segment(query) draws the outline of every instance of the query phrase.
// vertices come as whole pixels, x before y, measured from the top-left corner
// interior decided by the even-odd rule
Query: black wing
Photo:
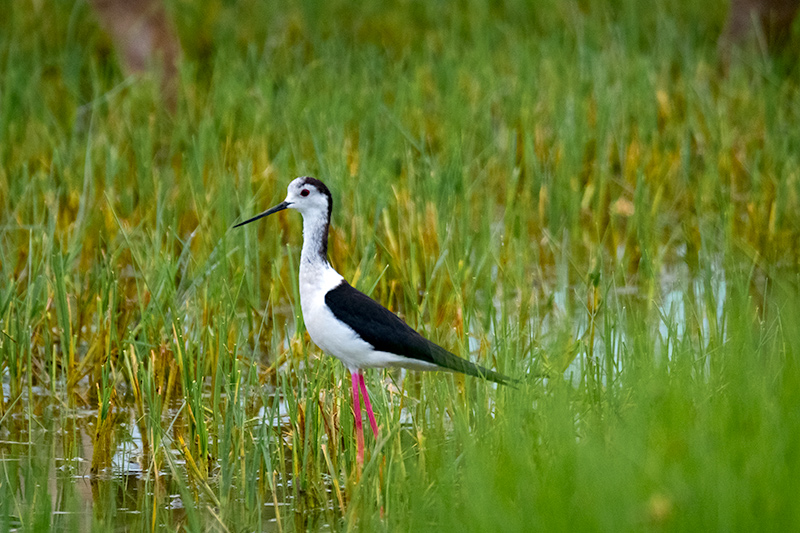
[[[342,283],[327,293],[325,297],[325,303],[337,318],[347,324],[365,341],[372,345],[375,350],[392,353],[452,370],[504,384],[514,380],[506,376],[472,363],[453,354],[423,337],[396,315],[343,280]]]

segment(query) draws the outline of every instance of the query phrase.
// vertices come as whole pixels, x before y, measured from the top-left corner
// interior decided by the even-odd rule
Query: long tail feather
[[[497,372],[473,363],[455,355],[434,343],[429,341],[431,350],[431,356],[436,365],[472,376],[478,377],[501,384],[506,385],[518,383],[518,380]]]

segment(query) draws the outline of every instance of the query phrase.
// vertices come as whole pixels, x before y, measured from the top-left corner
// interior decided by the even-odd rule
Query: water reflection
[[[165,437],[162,452],[170,454],[170,458],[160,462],[161,468],[154,468],[154,459],[146,453],[133,409],[121,410],[125,415],[116,428],[116,448],[109,468],[92,474],[93,439],[97,418],[96,411],[66,407],[41,407],[53,403],[48,391],[36,390],[22,405],[33,407],[30,412],[20,408],[6,412],[0,432],[0,530],[54,530],[77,531],[125,529],[148,530],[158,529],[175,530],[188,526],[200,516],[220,516],[220,507],[188,480],[184,458],[173,440]],[[278,515],[290,516],[287,502],[276,499],[267,492],[261,505],[259,530],[279,531]],[[234,497],[244,506],[253,501],[252,487],[232,487]],[[179,406],[165,410],[165,428],[174,421],[179,410]],[[219,480],[211,476],[208,481],[213,492],[217,492]],[[287,487],[277,484],[285,496]],[[177,468],[173,472],[169,464]]]

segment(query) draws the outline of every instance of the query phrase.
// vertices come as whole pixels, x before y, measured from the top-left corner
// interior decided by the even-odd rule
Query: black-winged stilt
[[[256,216],[234,226],[238,227],[287,208],[299,211],[303,217],[303,240],[299,276],[299,286],[302,312],[308,333],[318,347],[342,361],[351,374],[357,444],[357,461],[363,465],[364,441],[359,396],[360,389],[373,432],[378,437],[378,429],[365,385],[363,368],[402,367],[417,370],[449,370],[480,377],[503,384],[514,380],[499,373],[479,366],[457,356],[423,337],[393,313],[347,283],[328,261],[327,254],[328,235],[332,208],[332,198],[329,189],[320,181],[311,177],[298,177],[289,184],[286,200]]]

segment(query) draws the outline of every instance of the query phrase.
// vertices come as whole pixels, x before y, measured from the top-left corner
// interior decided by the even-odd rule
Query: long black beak
[[[247,220],[235,225],[234,228],[236,228],[267,216],[286,209],[292,204],[289,202],[285,201],[260,214]]]

